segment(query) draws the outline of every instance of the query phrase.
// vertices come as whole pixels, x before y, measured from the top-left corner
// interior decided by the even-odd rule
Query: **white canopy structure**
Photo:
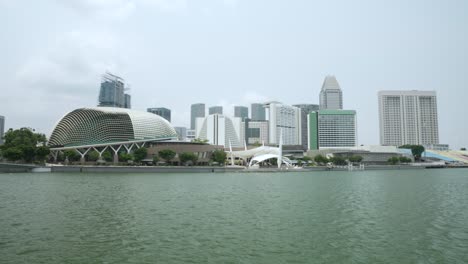
[[[287,166],[291,166],[292,165],[291,161],[287,158],[282,156],[282,134],[280,137],[280,142],[279,147],[275,147],[263,146],[265,145],[252,149],[246,149],[242,151],[232,151],[232,149],[230,146],[230,153],[232,165],[235,157],[242,159],[246,162],[249,158],[250,160],[248,167],[252,167],[251,166],[269,159],[276,158],[278,159],[278,168],[280,168],[283,163]]]

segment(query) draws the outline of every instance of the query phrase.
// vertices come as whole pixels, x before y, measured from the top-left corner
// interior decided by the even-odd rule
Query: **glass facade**
[[[195,130],[195,128],[196,118],[203,117],[201,118],[205,117],[205,104],[201,103],[196,103],[198,104],[192,104],[191,107],[191,124],[190,128],[191,130]]]
[[[308,119],[309,149],[331,148],[350,147],[357,147],[357,136],[356,113],[354,110],[321,110],[319,111],[310,113]]]
[[[160,107],[158,108],[148,108],[147,111],[148,112],[158,115],[162,117],[168,121],[171,122],[171,110],[166,108]]]

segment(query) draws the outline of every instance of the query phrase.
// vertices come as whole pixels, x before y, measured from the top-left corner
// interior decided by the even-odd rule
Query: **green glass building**
[[[352,110],[321,110],[317,111],[314,111],[309,114],[307,118],[308,133],[309,137],[308,144],[308,149],[315,150],[322,148],[332,148],[355,147],[357,146],[357,138],[356,111]]]

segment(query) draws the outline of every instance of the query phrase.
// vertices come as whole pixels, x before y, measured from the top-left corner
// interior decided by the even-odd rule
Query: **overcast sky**
[[[27,126],[49,135],[55,124],[64,114],[76,108],[96,105],[101,74],[108,71],[121,76],[130,84],[133,109],[144,110],[148,107],[166,107],[172,110],[173,126],[190,126],[190,104],[202,102],[208,105],[224,105],[226,114],[233,114],[232,106],[274,100],[287,104],[318,103],[318,96],[324,77],[329,74],[335,75],[343,91],[345,109],[357,109],[359,144],[379,144],[377,90],[436,90],[438,97],[440,143],[450,143],[453,148],[468,147],[468,86],[468,0],[394,0],[390,1],[372,0],[281,1],[269,0],[168,0],[0,0],[0,60],[1,86],[0,115],[6,116],[6,128],[17,128]]]

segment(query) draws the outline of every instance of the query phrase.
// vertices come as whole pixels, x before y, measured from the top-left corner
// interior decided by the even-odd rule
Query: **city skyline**
[[[0,34],[10,41],[0,44],[3,50],[8,50],[0,63],[0,69],[5,76],[0,114],[6,117],[6,128],[31,127],[50,136],[53,126],[63,114],[76,108],[95,106],[100,77],[107,70],[124,77],[132,87],[132,109],[141,110],[157,105],[172,109],[173,126],[190,127],[190,104],[202,101],[206,106],[222,105],[227,116],[233,116],[233,106],[276,100],[288,105],[301,104],[318,104],[321,85],[326,74],[336,76],[343,91],[343,108],[357,110],[359,144],[379,144],[378,103],[377,92],[381,90],[434,90],[438,94],[439,143],[448,143],[454,149],[468,146],[468,140],[462,133],[468,129],[466,122],[456,122],[455,116],[465,116],[468,112],[463,107],[468,94],[465,72],[468,67],[467,35],[463,29],[468,3],[433,1],[422,8],[416,3],[397,1],[388,4],[372,1],[364,1],[356,4],[332,2],[309,3],[305,1],[290,3],[265,2],[251,3],[244,1],[215,2],[203,1],[197,3],[136,1],[127,1],[93,3],[84,1],[27,3],[22,1],[0,1],[0,21],[10,26],[0,29]],[[321,24],[324,14],[309,12],[315,10],[335,10],[340,5],[336,20]],[[56,24],[57,18],[65,23]],[[157,24],[150,28],[144,24]]]

